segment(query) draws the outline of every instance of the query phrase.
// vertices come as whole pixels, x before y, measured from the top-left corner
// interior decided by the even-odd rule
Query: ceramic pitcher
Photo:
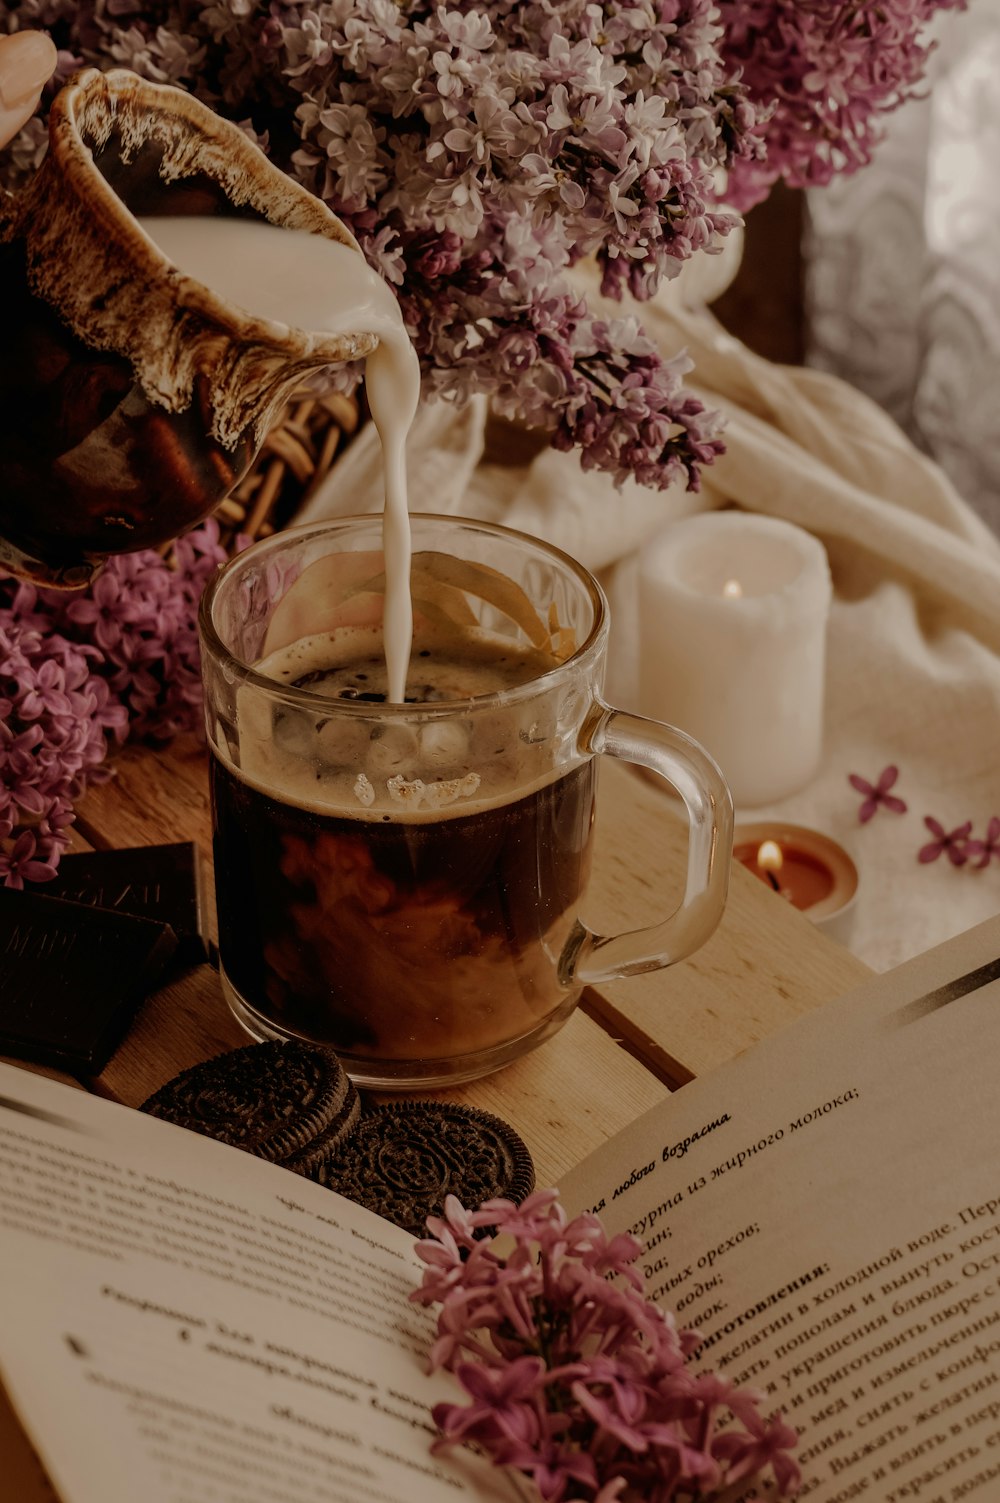
[[[164,543],[203,519],[245,474],[284,401],[309,372],[370,353],[373,336],[324,336],[254,318],[175,269],[137,222],[139,217],[223,214],[321,234],[358,247],[348,232],[320,201],[270,164],[243,132],[179,89],[149,83],[128,72],[87,70],[71,80],[52,103],[49,153],[22,193],[0,196],[0,292],[5,330],[0,348],[0,568],[40,583],[76,588],[87,583],[106,556]]]

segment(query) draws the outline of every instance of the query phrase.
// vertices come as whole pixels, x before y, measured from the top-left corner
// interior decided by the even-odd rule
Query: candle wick
[[[776,877],[772,871],[766,870],[766,876],[772,887],[775,892],[780,892],[780,885]]]

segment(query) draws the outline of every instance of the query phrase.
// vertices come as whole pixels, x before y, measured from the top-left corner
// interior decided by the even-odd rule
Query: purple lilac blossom
[[[743,211],[766,197],[777,178],[782,177],[793,187],[823,187],[837,174],[849,174],[868,164],[880,139],[882,118],[913,95],[925,73],[932,43],[924,33],[938,10],[966,9],[966,0],[719,0],[723,31],[722,54],[731,72],[739,72],[762,124],[767,151],[757,158],[744,153],[734,164],[726,187],[726,202]]]
[[[965,849],[968,860],[979,858],[974,861],[975,869],[985,869],[994,857],[1000,859],[1000,817],[992,816],[989,821],[983,838],[972,838],[967,841]]]
[[[899,771],[895,765],[890,765],[883,769],[875,784],[857,774],[848,774],[848,781],[855,790],[864,796],[859,811],[859,822],[864,823],[869,821],[881,806],[895,813],[904,813],[908,810],[905,801],[890,791],[897,782]]]
[[[203,585],[225,557],[212,521],[176,543],[171,564],[151,550],[113,558],[92,586],[79,594],[42,589],[0,577],[0,883],[10,887],[52,879],[68,840],[76,803],[88,786],[112,775],[105,759],[129,738],[161,743],[202,726],[202,704],[196,618]]]
[[[957,867],[965,865],[969,855],[968,846],[973,822],[969,820],[949,831],[936,818],[926,815],[923,822],[934,838],[919,849],[917,860],[922,864],[927,864],[938,859],[942,854],[946,854],[951,864]]]
[[[937,9],[963,8],[967,0],[747,0],[641,0],[596,5],[583,0],[483,0],[478,6],[448,8],[420,0],[331,0],[330,4],[111,0],[0,0],[0,33],[29,26],[49,28],[60,49],[57,84],[82,63],[130,68],[145,78],[184,87],[236,122],[281,166],[317,194],[354,230],[369,260],[394,285],[420,356],[427,390],[460,400],[478,390],[492,394],[500,411],[550,433],[557,448],[578,449],[585,465],[660,488],[680,479],[696,490],[701,470],[722,451],[721,420],[683,386],[685,360],[664,358],[630,321],[602,322],[571,292],[565,273],[584,256],[597,259],[606,296],[646,299],[697,250],[715,251],[739,220],[717,203],[720,170],[730,205],[743,209],[764,196],[779,175],[796,185],[819,184],[869,161],[882,116],[915,92],[931,48],[923,33]],[[7,180],[15,183],[36,167],[45,149],[45,128],[36,116],[7,152]],[[360,373],[348,369],[336,379],[355,383]]]
[[[435,1450],[473,1442],[498,1466],[512,1467],[530,1477],[545,1503],[584,1499],[592,1503],[664,1503],[696,1496],[706,1500],[741,1480],[770,1469],[780,1497],[794,1493],[801,1478],[791,1453],[798,1437],[779,1415],[762,1413],[763,1397],[710,1372],[695,1373],[685,1361],[700,1345],[698,1333],[678,1328],[672,1316],[647,1300],[636,1264],[643,1246],[628,1233],[609,1239],[599,1219],[590,1213],[568,1219],[554,1190],[541,1190],[520,1205],[497,1199],[470,1213],[449,1195],[442,1217],[428,1217],[429,1238],[415,1248],[426,1269],[412,1300],[439,1309],[430,1366],[453,1372],[467,1401],[437,1404],[432,1412],[440,1433]]]
[[[218,0],[214,3],[0,0],[0,31],[47,26],[60,48],[60,77],[80,63],[130,68],[146,78],[180,85],[237,122],[352,228],[370,261],[393,284],[423,365],[426,391],[458,399],[477,391],[492,393],[500,409],[552,434],[558,447],[579,449],[586,465],[663,488],[677,479],[696,489],[701,468],[721,452],[720,423],[683,384],[685,361],[662,358],[633,321],[596,319],[568,284],[567,271],[585,256],[597,260],[606,293],[647,298],[697,250],[717,251],[738,219],[714,201],[716,172],[762,150],[752,107],[722,61],[714,0],[626,0],[603,6],[580,0],[497,0],[451,8],[414,0],[404,10],[389,0],[334,0],[324,5]],[[13,146],[9,179],[37,165],[44,142],[36,119]]]

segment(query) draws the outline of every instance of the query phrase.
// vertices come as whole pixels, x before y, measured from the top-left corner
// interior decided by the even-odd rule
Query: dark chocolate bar
[[[92,905],[169,924],[178,940],[177,959],[191,965],[205,960],[207,953],[207,930],[200,855],[194,841],[171,844],[63,855],[55,878],[41,889],[45,895]]]
[[[144,997],[152,990],[178,944],[168,924],[24,891],[0,888],[0,1052],[79,1074],[97,1074],[103,1069]]]

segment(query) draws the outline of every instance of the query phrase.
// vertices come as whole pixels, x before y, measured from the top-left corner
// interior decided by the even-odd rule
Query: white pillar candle
[[[640,564],[639,601],[640,636],[639,707],[643,714],[666,721],[688,732],[713,755],[730,783],[736,805],[753,806],[775,801],[803,786],[817,771],[822,751],[826,629],[831,597],[829,566],[821,543],[802,529],[771,517],[728,511],[685,519],[672,524],[646,548]]]

